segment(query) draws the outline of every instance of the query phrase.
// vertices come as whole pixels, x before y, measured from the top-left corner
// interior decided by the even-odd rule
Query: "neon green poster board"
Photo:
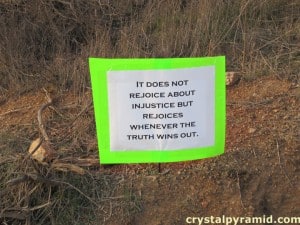
[[[98,143],[100,164],[130,163],[172,162],[198,159],[216,156],[224,153],[225,135],[226,102],[225,87],[225,57],[219,56],[217,57],[192,58],[142,59],[115,59],[89,58],[89,64],[91,77]]]

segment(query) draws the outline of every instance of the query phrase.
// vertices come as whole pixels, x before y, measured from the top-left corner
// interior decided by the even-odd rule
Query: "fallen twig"
[[[0,117],[6,116],[6,115],[17,112],[21,111],[25,109],[29,109],[33,107],[31,106],[26,106],[28,107],[23,107],[15,109],[10,110],[1,114],[0,113]]]
[[[72,164],[68,163],[64,163],[54,162],[51,166],[53,169],[65,172],[70,172],[68,171],[76,173],[80,175],[84,175],[86,173],[84,169],[79,166]]]
[[[52,104],[52,100],[49,95],[47,91],[45,90],[47,89],[42,89],[45,91],[47,100],[48,101],[47,103],[42,105],[38,111],[38,117],[37,115],[38,121],[38,123],[40,131],[45,141],[49,141],[49,138],[47,134],[44,126],[42,120],[42,113],[46,108]]]
[[[99,159],[94,157],[90,158],[79,158],[69,157],[65,157],[67,158],[59,159],[55,162],[57,163],[69,163],[77,165],[83,167],[89,167],[100,166],[99,161]]]
[[[47,103],[44,104],[39,108],[37,118],[38,120],[38,124],[41,135],[40,134],[41,137],[34,140],[31,144],[28,151],[30,156],[42,164],[47,161],[49,162],[53,160],[56,156],[55,151],[53,150],[44,126],[42,119],[42,114],[44,110],[52,104],[52,100],[49,95],[46,89],[43,89],[45,92],[47,100]]]

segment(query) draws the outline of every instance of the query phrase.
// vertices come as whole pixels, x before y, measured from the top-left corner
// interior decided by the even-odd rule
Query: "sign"
[[[93,95],[100,161],[102,164],[117,163],[134,163],[169,162],[199,159],[218,155],[224,153],[225,133],[225,57],[194,58],[152,59],[113,59],[89,58]]]

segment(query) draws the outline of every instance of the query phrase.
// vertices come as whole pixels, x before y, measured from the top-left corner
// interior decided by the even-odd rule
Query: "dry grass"
[[[19,95],[45,87],[57,95],[63,96],[65,92],[72,92],[76,99],[68,109],[58,104],[59,113],[51,111],[47,124],[54,143],[64,150],[63,154],[81,155],[96,154],[94,120],[91,106],[77,121],[76,117],[87,105],[90,98],[90,82],[87,62],[88,56],[108,57],[186,57],[226,55],[228,70],[240,71],[245,79],[254,79],[259,76],[268,75],[275,75],[280,78],[298,81],[300,61],[300,4],[298,0],[244,0],[234,1],[206,0],[160,0],[96,1],[70,0],[66,1],[56,0],[32,0],[30,4],[22,0],[1,0],[0,5],[0,102],[10,96]],[[104,221],[111,217],[112,210],[120,210],[125,215],[130,215],[140,210],[140,198],[132,193],[130,186],[123,184],[123,177],[118,175],[92,174],[82,176],[55,171],[48,167],[38,165],[29,159],[24,160],[26,149],[32,139],[37,135],[36,126],[29,127],[14,127],[0,132],[0,224],[95,224],[95,221]],[[7,182],[23,177],[22,182],[11,184]],[[116,200],[110,196],[120,196]]]
[[[35,1],[31,4],[21,1],[0,1],[0,8],[1,12],[0,21],[1,30],[0,37],[0,58],[1,62],[0,73],[2,78],[0,84],[0,90],[3,94],[11,89],[21,92],[33,89],[42,84],[52,85],[60,90],[73,88],[78,93],[84,92],[85,88],[90,86],[87,60],[88,56],[111,57],[183,57],[217,55],[227,55],[227,69],[241,71],[248,79],[261,75],[275,74],[281,77],[296,79],[298,75],[299,60],[296,59],[299,54],[300,24],[299,2],[295,0],[284,1],[280,0],[265,1],[257,0],[225,1],[196,1],[174,0],[160,1],[132,0],[123,2],[117,1],[67,1],[51,0]]]
[[[84,158],[97,158],[95,132],[92,108],[87,99],[91,96],[84,96],[81,101],[74,97],[67,105],[56,103],[53,108],[47,109],[43,115],[47,131],[54,148],[59,155],[56,162],[42,165],[31,159],[27,152],[31,141],[38,136],[38,125],[36,119],[36,112],[31,124],[24,123],[16,125],[12,120],[10,126],[1,126],[0,135],[0,224],[92,224],[96,221],[102,223],[112,217],[112,212],[121,211],[125,216],[135,213],[139,204],[139,200],[124,181],[132,178],[124,178],[123,174],[118,175],[106,174],[99,170],[99,165],[85,166],[81,167],[85,173],[83,176],[75,172],[65,165],[77,165],[76,160]],[[14,114],[5,115],[6,121],[15,118]],[[62,167],[66,169],[61,171]]]
[[[20,156],[16,157],[9,157],[5,156],[5,162],[1,156],[1,187],[1,193],[0,191],[1,203],[0,220],[1,224],[89,224],[93,221],[101,221],[110,216],[109,211],[114,200],[109,197],[114,194],[115,190],[110,187],[120,185],[120,177],[105,175],[92,175],[80,176],[75,174],[61,173],[49,170],[49,168],[40,166],[29,160],[24,162]],[[126,207],[129,203],[124,194],[117,199],[117,204],[124,204]],[[20,169],[12,165],[22,165]]]

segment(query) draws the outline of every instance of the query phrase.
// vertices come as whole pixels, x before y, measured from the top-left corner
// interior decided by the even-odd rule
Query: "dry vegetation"
[[[30,1],[22,0],[0,0],[0,107],[6,107],[6,103],[10,101],[18,107],[20,97],[25,96],[23,102],[29,99],[27,111],[30,117],[20,114],[6,118],[8,114],[15,113],[8,107],[1,116],[5,122],[0,127],[0,224],[106,224],[142,224],[129,219],[134,215],[142,211],[143,201],[133,182],[145,179],[134,175],[140,173],[150,179],[156,179],[157,171],[155,165],[148,165],[144,167],[132,166],[129,171],[123,165],[122,172],[111,170],[99,172],[97,167],[90,167],[85,170],[85,176],[55,170],[50,166],[40,165],[25,155],[31,141],[39,135],[35,118],[38,107],[45,102],[41,87],[47,89],[56,101],[52,109],[46,111],[47,128],[55,148],[62,159],[91,157],[97,157],[93,111],[90,105],[90,83],[87,61],[90,56],[105,57],[186,57],[226,55],[227,69],[240,72],[244,80],[250,81],[269,74],[294,83],[299,82],[300,52],[300,4],[298,0],[164,0],[128,0],[124,1],[94,0],[34,0]],[[236,183],[236,171],[229,168],[228,174]],[[220,174],[218,170],[212,171],[206,167],[200,169],[206,173]],[[296,139],[297,122],[293,121],[292,128]],[[207,167],[213,167],[209,163],[218,164],[219,161],[209,161]],[[295,114],[297,107],[292,104],[291,108]],[[287,183],[294,183],[288,174]],[[196,176],[193,171],[185,174]],[[244,164],[247,156],[241,156]],[[226,160],[231,160],[233,156],[227,156]],[[256,166],[263,172],[264,167]],[[246,173],[244,179],[250,179]]]
[[[228,69],[241,71],[247,77],[252,78],[260,75],[271,74],[294,79],[298,71],[299,63],[296,59],[299,54],[299,2],[295,0],[262,0],[221,1],[173,0],[164,1],[154,0],[102,1],[59,1],[51,0],[33,1],[29,4],[21,0],[3,0],[0,4],[1,15],[0,52],[1,66],[0,70],[1,80],[1,92],[5,93],[10,89],[24,91],[37,87],[41,84],[49,83],[62,90],[71,87],[80,92],[90,85],[87,61],[88,56],[109,57],[186,57],[197,56],[226,55]]]

